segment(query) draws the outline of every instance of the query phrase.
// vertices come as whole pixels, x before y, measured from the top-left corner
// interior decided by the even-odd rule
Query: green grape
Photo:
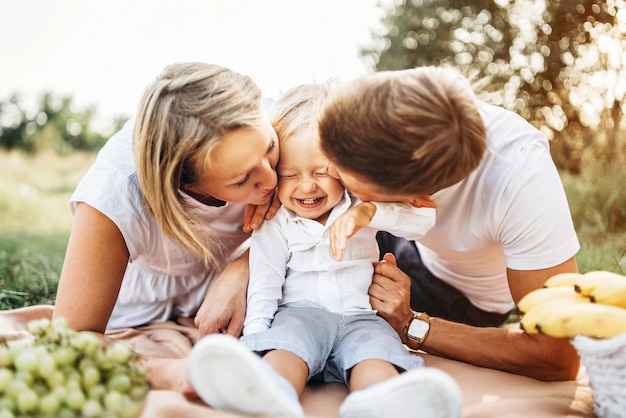
[[[55,416],[55,418],[74,418],[76,417],[76,413],[72,410],[66,407],[61,407],[57,412]]]
[[[24,349],[19,352],[14,360],[14,365],[17,370],[20,371],[32,372],[36,370],[38,366],[38,361],[37,356],[35,350],[31,349]]]
[[[67,396],[68,392],[67,388],[64,386],[57,386],[51,389],[51,394],[52,394],[58,399],[62,402],[64,402]]]
[[[53,393],[49,393],[41,396],[39,403],[39,412],[44,415],[52,415],[56,413],[60,409],[62,401]]]
[[[100,382],[101,376],[100,372],[95,365],[91,365],[86,367],[82,371],[82,383],[85,390],[89,390]]]
[[[69,329],[68,322],[64,317],[58,317],[54,319],[53,319],[51,323],[52,329],[56,332],[63,332],[68,330]]]
[[[11,397],[3,396],[5,397],[0,397],[0,410],[4,410],[8,411],[15,412],[17,408],[14,399],[10,398]]]
[[[38,368],[37,368],[39,375],[45,378],[46,377],[50,376],[56,372],[57,368],[56,360],[54,358],[49,352],[45,352],[38,355]]]
[[[46,382],[48,386],[52,389],[64,385],[66,380],[65,374],[60,370],[55,370],[53,373],[48,376],[45,377]]]
[[[29,321],[26,328],[29,333],[35,336],[39,336],[44,335],[49,331],[51,323],[49,319],[45,318]]]
[[[0,368],[0,392],[4,392],[9,386],[13,380],[13,373],[12,371],[8,369],[3,367],[4,368]]]
[[[92,333],[88,332],[80,332],[76,337],[74,342],[74,346],[82,350],[86,355],[92,355],[97,352],[101,345],[101,341],[99,337]]]
[[[116,342],[107,348],[107,355],[110,359],[119,364],[124,364],[130,360],[132,356],[132,350],[127,346],[120,342]]]
[[[52,354],[58,366],[61,367],[73,364],[76,360],[78,356],[78,352],[72,347],[68,346],[62,346],[55,349]]]
[[[74,418],[78,416],[109,416],[137,417],[142,409],[142,401],[148,390],[146,370],[136,364],[139,358],[129,347],[118,341],[93,333],[72,331],[64,319],[60,318],[53,321],[45,319],[31,321],[26,328],[33,337],[8,342],[0,340],[0,418],[7,416],[32,417],[34,413],[41,418]]]
[[[76,368],[76,366],[66,366],[60,371],[62,371],[65,377],[66,385],[71,381],[76,381],[74,382],[80,383],[81,378],[81,374],[80,373]]]
[[[34,411],[38,408],[39,402],[39,396],[32,390],[27,388],[18,393],[16,399],[16,405],[18,410],[23,413],[29,413]]]
[[[118,412],[117,417],[120,418],[134,418],[138,416],[139,416],[143,407],[143,403],[130,403],[122,410]]]
[[[103,402],[106,409],[115,411],[121,409],[124,403],[124,397],[119,391],[112,390],[107,393],[104,396]]]
[[[78,366],[78,370],[82,373],[86,368],[91,367],[96,367],[96,363],[93,359],[86,357],[84,357],[79,361]]]
[[[22,380],[16,379],[14,378],[12,382],[9,385],[5,392],[5,395],[13,399],[17,399],[17,395],[21,392],[25,390],[29,390],[29,387],[27,383]]]
[[[82,415],[85,417],[96,417],[101,415],[103,411],[101,404],[97,401],[92,399],[88,399],[84,404],[81,410]]]
[[[118,373],[110,377],[106,384],[108,390],[112,391],[115,390],[121,393],[125,393],[129,391],[132,386],[132,382],[129,376],[125,374]]]
[[[86,400],[84,393],[79,389],[72,389],[74,390],[69,390],[65,399],[65,404],[71,409],[77,411],[81,410]]]
[[[147,391],[146,387],[145,382],[141,385],[136,385],[132,387],[128,394],[130,398],[134,400],[138,400],[144,397]]]
[[[77,375],[72,375],[67,377],[66,383],[65,387],[66,387],[68,391],[82,391],[82,384],[81,379],[82,381],[80,374],[75,374]]]
[[[27,386],[29,386],[33,384],[35,379],[32,373],[31,373],[27,371],[19,370],[15,372],[14,379],[17,380],[24,382]]]
[[[11,353],[9,349],[6,345],[0,345],[0,367],[8,367],[13,363],[13,359]]]
[[[103,384],[99,383],[88,390],[87,395],[88,399],[95,399],[101,401],[106,393],[107,393],[107,389],[106,388]]]

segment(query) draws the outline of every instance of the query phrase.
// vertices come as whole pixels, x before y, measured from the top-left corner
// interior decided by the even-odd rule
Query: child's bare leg
[[[350,380],[350,392],[364,389],[376,383],[382,382],[394,377],[399,374],[395,366],[386,361],[377,359],[370,359],[357,364],[351,369]]]
[[[298,394],[298,396],[302,395],[308,376],[308,366],[300,357],[288,351],[282,350],[273,350],[265,354],[263,358],[266,361],[282,376],[291,383]]]

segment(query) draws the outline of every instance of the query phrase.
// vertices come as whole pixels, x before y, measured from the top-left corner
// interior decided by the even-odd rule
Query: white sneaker
[[[461,416],[462,408],[462,393],[457,383],[445,372],[432,368],[422,368],[405,372],[389,380],[371,386],[363,390],[356,391],[350,394],[341,405],[339,412],[340,418],[394,418],[409,417],[432,418],[457,418]]]
[[[217,334],[203,337],[190,352],[189,367],[191,383],[204,402],[217,409],[251,415],[277,415],[295,417],[303,417],[304,413],[295,390],[292,385],[263,360],[240,343],[234,337],[222,334]]]

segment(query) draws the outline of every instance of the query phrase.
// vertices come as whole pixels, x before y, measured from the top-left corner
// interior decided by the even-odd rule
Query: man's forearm
[[[578,372],[580,360],[576,351],[567,339],[558,339],[540,335],[529,335],[518,329],[513,329],[489,327],[474,327],[437,318],[431,318],[431,325],[428,337],[422,345],[422,349],[428,353],[465,362],[474,365],[526,376],[545,381],[556,381],[571,380],[575,378]]]

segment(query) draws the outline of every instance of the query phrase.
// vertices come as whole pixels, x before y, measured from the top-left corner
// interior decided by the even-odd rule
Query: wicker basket
[[[609,418],[626,417],[626,333],[612,338],[604,339],[599,339],[582,336],[577,336],[572,339],[572,343],[581,357],[581,362],[584,367],[589,378],[589,383],[594,393],[594,411],[599,418]]]

